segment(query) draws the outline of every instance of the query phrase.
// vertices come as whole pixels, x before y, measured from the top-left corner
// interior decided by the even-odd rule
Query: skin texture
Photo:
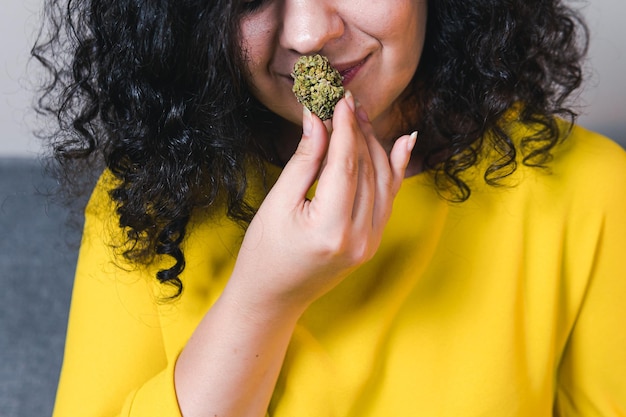
[[[303,126],[298,146],[248,228],[232,275],[221,297],[206,315],[181,354],[176,366],[175,381],[180,406],[185,416],[265,416],[295,323],[312,302],[335,287],[346,276],[372,257],[376,251],[406,170],[417,134],[381,139],[376,130],[391,131],[396,101],[415,71],[421,46],[416,39],[423,30],[416,25],[425,12],[425,6],[414,2],[393,0],[368,2],[284,0],[268,2],[246,17],[242,25],[242,41],[247,51],[249,80],[259,99],[269,108],[288,120]],[[325,123],[298,104],[291,90],[291,70],[298,56],[318,52],[328,55],[341,68],[368,58],[347,86],[356,90],[363,104],[359,105],[349,89],[336,106],[333,118]],[[312,200],[306,198],[307,191],[317,179],[319,184]],[[378,77],[376,88],[363,88]],[[374,114],[374,124],[367,115]]]
[[[395,1],[387,0],[323,1],[295,0],[291,1],[268,1],[257,10],[243,18],[241,25],[241,37],[247,60],[248,82],[258,100],[272,111],[290,122],[301,125],[301,108],[291,91],[293,81],[290,74],[296,61],[301,55],[322,54],[344,75],[344,87],[351,92],[366,111],[383,146],[389,150],[389,145],[401,132],[397,131],[399,110],[395,104],[415,73],[423,47],[425,34],[427,7],[426,2],[402,0]],[[343,73],[345,69],[364,62],[355,75],[347,78]]]

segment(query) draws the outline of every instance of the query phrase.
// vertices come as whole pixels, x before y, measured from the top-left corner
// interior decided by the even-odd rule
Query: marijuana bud
[[[344,89],[342,83],[342,77],[338,71],[332,67],[326,57],[319,55],[313,56],[304,56],[300,57],[294,66],[294,72],[291,74],[294,79],[294,84],[292,89],[298,101],[305,106],[312,112],[319,116],[322,121],[332,117],[336,103],[344,96]]]

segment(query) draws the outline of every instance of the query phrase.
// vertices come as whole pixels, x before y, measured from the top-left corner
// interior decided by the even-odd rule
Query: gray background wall
[[[578,1],[573,3],[582,8],[588,20],[592,34],[588,82],[580,98],[581,124],[612,137],[626,145],[626,41],[623,28],[623,20],[626,15],[626,0],[591,0],[585,3]],[[0,156],[35,156],[39,149],[39,144],[30,134],[32,123],[24,111],[30,106],[31,95],[26,87],[25,72],[29,48],[33,40],[37,24],[41,0],[1,0],[0,5]]]
[[[27,110],[30,106],[32,94],[28,88],[26,78],[26,66],[28,61],[29,51],[35,36],[42,0],[1,0],[0,5],[0,157],[7,156],[35,156],[39,149],[37,141],[32,138],[31,129],[32,122],[27,119]]]

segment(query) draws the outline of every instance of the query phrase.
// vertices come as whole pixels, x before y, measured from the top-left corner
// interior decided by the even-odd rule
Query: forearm
[[[265,415],[297,320],[310,304],[333,288],[350,273],[372,257],[377,249],[390,213],[393,199],[400,187],[416,136],[405,135],[396,141],[389,156],[381,146],[364,112],[357,118],[355,102],[350,93],[337,104],[333,118],[333,140],[329,140],[325,124],[305,110],[303,116],[303,136],[296,152],[265,199],[248,228],[240,249],[233,273],[221,297],[203,319],[179,358],[175,374],[175,385],[184,417],[261,416]],[[318,183],[314,197],[309,200],[306,195],[317,178]]]
[[[297,310],[286,311],[271,308],[263,310],[242,304],[242,297],[227,289],[222,296],[205,316],[182,352],[176,364],[175,379],[176,390],[182,413],[185,417],[216,416],[265,416],[295,324],[301,312]]]

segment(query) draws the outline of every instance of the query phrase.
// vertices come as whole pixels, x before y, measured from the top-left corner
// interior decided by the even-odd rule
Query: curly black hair
[[[476,164],[485,138],[490,138],[489,146],[499,154],[488,166],[484,174],[485,181],[493,186],[516,170],[519,153],[523,163],[530,166],[544,167],[551,157],[550,151],[564,135],[557,125],[557,117],[563,117],[573,123],[577,115],[568,105],[571,94],[581,85],[583,78],[583,61],[588,47],[588,31],[580,15],[557,0],[481,0],[469,2],[447,0],[429,2],[429,21],[420,74],[416,84],[420,106],[424,109],[421,129],[427,134],[421,136],[420,148],[426,156],[425,165],[435,171],[439,188],[452,190],[451,198],[460,201],[467,199],[472,191],[460,177],[463,172]],[[511,109],[520,110],[519,121],[535,126],[536,132],[515,145],[501,122]]]
[[[54,131],[43,134],[66,180],[82,178],[100,162],[120,181],[110,193],[131,246],[124,256],[147,263],[155,254],[172,256],[174,265],[157,273],[159,281],[175,286],[177,296],[182,290],[180,275],[186,262],[181,247],[188,222],[195,210],[226,206],[228,216],[245,226],[253,216],[256,208],[245,200],[249,167],[261,169],[269,154],[263,139],[253,134],[261,123],[271,127],[276,118],[253,98],[245,82],[242,51],[237,41],[238,23],[247,5],[238,0],[46,0],[46,24],[31,53],[51,74],[42,89],[37,108],[42,114],[54,116],[58,123]],[[582,63],[587,47],[587,29],[577,13],[557,0],[429,0],[425,49],[410,89],[411,104],[419,111],[420,140],[416,151],[425,156],[425,167],[434,173],[439,189],[458,202],[468,199],[471,189],[462,179],[463,172],[476,164],[486,136],[499,154],[484,172],[485,181],[494,185],[514,171],[520,154],[525,165],[543,166],[550,160],[550,151],[564,135],[557,126],[557,117],[576,118],[567,101],[582,80]],[[541,127],[517,146],[500,122],[505,114],[519,105],[520,120]]]

